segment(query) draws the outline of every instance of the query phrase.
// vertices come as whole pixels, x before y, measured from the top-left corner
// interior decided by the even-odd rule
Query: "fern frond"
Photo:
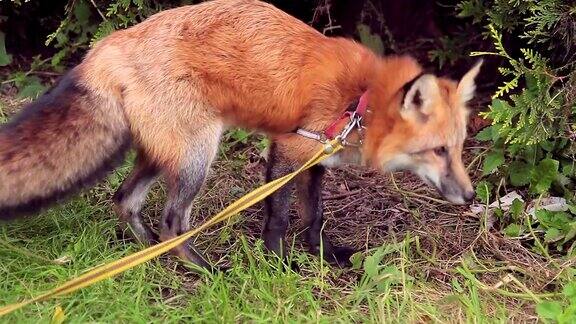
[[[519,76],[517,76],[513,79],[505,83],[501,86],[499,86],[497,91],[496,92],[492,97],[492,99],[500,98],[501,97],[508,93],[512,90],[516,88],[518,85]]]

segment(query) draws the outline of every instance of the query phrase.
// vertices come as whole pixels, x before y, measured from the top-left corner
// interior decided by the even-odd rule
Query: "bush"
[[[574,198],[575,161],[576,147],[574,143],[576,132],[576,60],[576,6],[573,2],[561,0],[527,1],[496,0],[492,1],[468,0],[458,4],[459,16],[471,18],[477,24],[485,27],[485,35],[492,41],[494,50],[473,53],[473,55],[495,56],[503,60],[498,70],[504,80],[493,95],[488,111],[481,114],[493,124],[477,134],[476,139],[491,143],[483,165],[483,173],[486,178],[477,188],[480,197],[486,202],[490,198],[506,192],[509,186],[524,190],[526,198],[540,198],[544,196],[563,196],[569,203],[560,211],[536,210],[534,217],[525,213],[525,204],[515,200],[509,212],[497,211],[503,234],[514,237],[520,237],[528,233],[534,250],[546,255],[551,251],[565,253],[569,255],[576,253],[576,210]]]
[[[491,52],[478,52],[473,55],[494,55],[504,59],[504,64],[498,69],[505,80],[494,94],[488,111],[482,115],[491,120],[493,125],[478,134],[478,140],[493,142],[493,146],[485,160],[483,170],[485,175],[495,174],[493,178],[505,177],[509,185],[517,187],[528,186],[532,194],[541,194],[553,190],[572,199],[573,180],[576,175],[574,165],[575,147],[576,83],[575,62],[576,52],[576,7],[565,0],[523,1],[498,0],[494,1],[468,0],[458,4],[460,17],[471,17],[478,23],[486,26],[488,36],[492,39],[495,50]]]

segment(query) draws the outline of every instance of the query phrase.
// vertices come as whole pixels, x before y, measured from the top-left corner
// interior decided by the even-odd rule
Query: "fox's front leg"
[[[315,166],[296,177],[297,192],[300,205],[300,215],[304,220],[306,228],[306,239],[312,253],[318,255],[323,254],[325,261],[345,267],[349,265],[349,258],[353,252],[352,249],[334,247],[322,232],[323,226],[323,212],[321,192],[322,180],[324,173],[324,166]],[[290,182],[268,197],[265,201],[266,218],[264,223],[262,236],[266,247],[281,257],[286,257],[286,246],[285,237],[289,222],[290,196],[295,184]],[[289,138],[283,141],[274,142],[271,146],[265,181],[269,182],[291,172],[316,152],[318,148],[314,146],[309,147],[297,146],[296,143],[302,144],[299,138],[297,142]]]
[[[349,259],[354,252],[353,249],[346,247],[334,247],[323,232],[324,221],[323,218],[323,205],[321,192],[322,188],[322,180],[326,169],[320,165],[316,165],[299,175],[296,182],[297,193],[299,205],[299,213],[304,222],[306,229],[305,234],[311,253],[317,255],[322,254],[325,260],[331,263],[344,267],[351,266]]]
[[[281,257],[286,257],[285,237],[289,222],[290,195],[295,185],[291,181],[269,196],[265,200],[265,218],[262,233],[262,237],[266,248]],[[279,147],[277,143],[272,143],[270,148],[269,159],[266,174],[266,183],[279,178],[293,171],[294,169],[292,164],[288,158]]]

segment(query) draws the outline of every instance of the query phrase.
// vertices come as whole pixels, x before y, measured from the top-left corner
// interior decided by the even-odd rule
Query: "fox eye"
[[[446,146],[441,146],[434,149],[434,153],[439,156],[445,156],[448,152]]]

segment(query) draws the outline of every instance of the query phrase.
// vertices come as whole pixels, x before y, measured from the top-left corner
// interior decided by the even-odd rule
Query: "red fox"
[[[365,47],[351,40],[326,37],[312,28],[269,4],[255,0],[215,0],[161,12],[130,28],[115,32],[98,42],[80,64],[67,73],[54,87],[0,129],[0,218],[5,219],[36,212],[99,180],[120,161],[131,146],[138,154],[135,168],[114,195],[115,209],[122,223],[141,242],[150,243],[171,238],[190,229],[189,216],[193,199],[201,187],[216,153],[222,133],[229,127],[243,127],[267,133],[272,140],[266,179],[270,180],[282,176],[310,158],[323,144],[317,140],[302,135],[294,130],[305,129],[308,133],[321,132],[338,120],[351,104],[361,97],[367,98],[368,109],[362,120],[362,127],[351,131],[348,140],[358,141],[359,145],[349,145],[327,162],[304,173],[294,183],[308,230],[306,236],[312,252],[318,254],[322,245],[326,260],[346,264],[350,249],[333,247],[321,233],[323,219],[320,189],[324,167],[347,163],[363,165],[383,171],[411,170],[455,204],[473,200],[474,192],[461,158],[468,114],[465,103],[472,98],[480,65],[476,65],[458,82],[423,73],[421,66],[410,56],[379,57]],[[269,250],[285,256],[284,239],[288,224],[289,196],[293,186],[287,185],[265,201],[266,217],[263,228],[263,239]],[[168,196],[161,220],[159,238],[141,219],[140,212],[149,188],[159,175],[166,180]],[[176,248],[173,254],[204,267],[211,267],[200,254],[189,244]],[[338,131],[346,125],[339,123],[334,126]]]

